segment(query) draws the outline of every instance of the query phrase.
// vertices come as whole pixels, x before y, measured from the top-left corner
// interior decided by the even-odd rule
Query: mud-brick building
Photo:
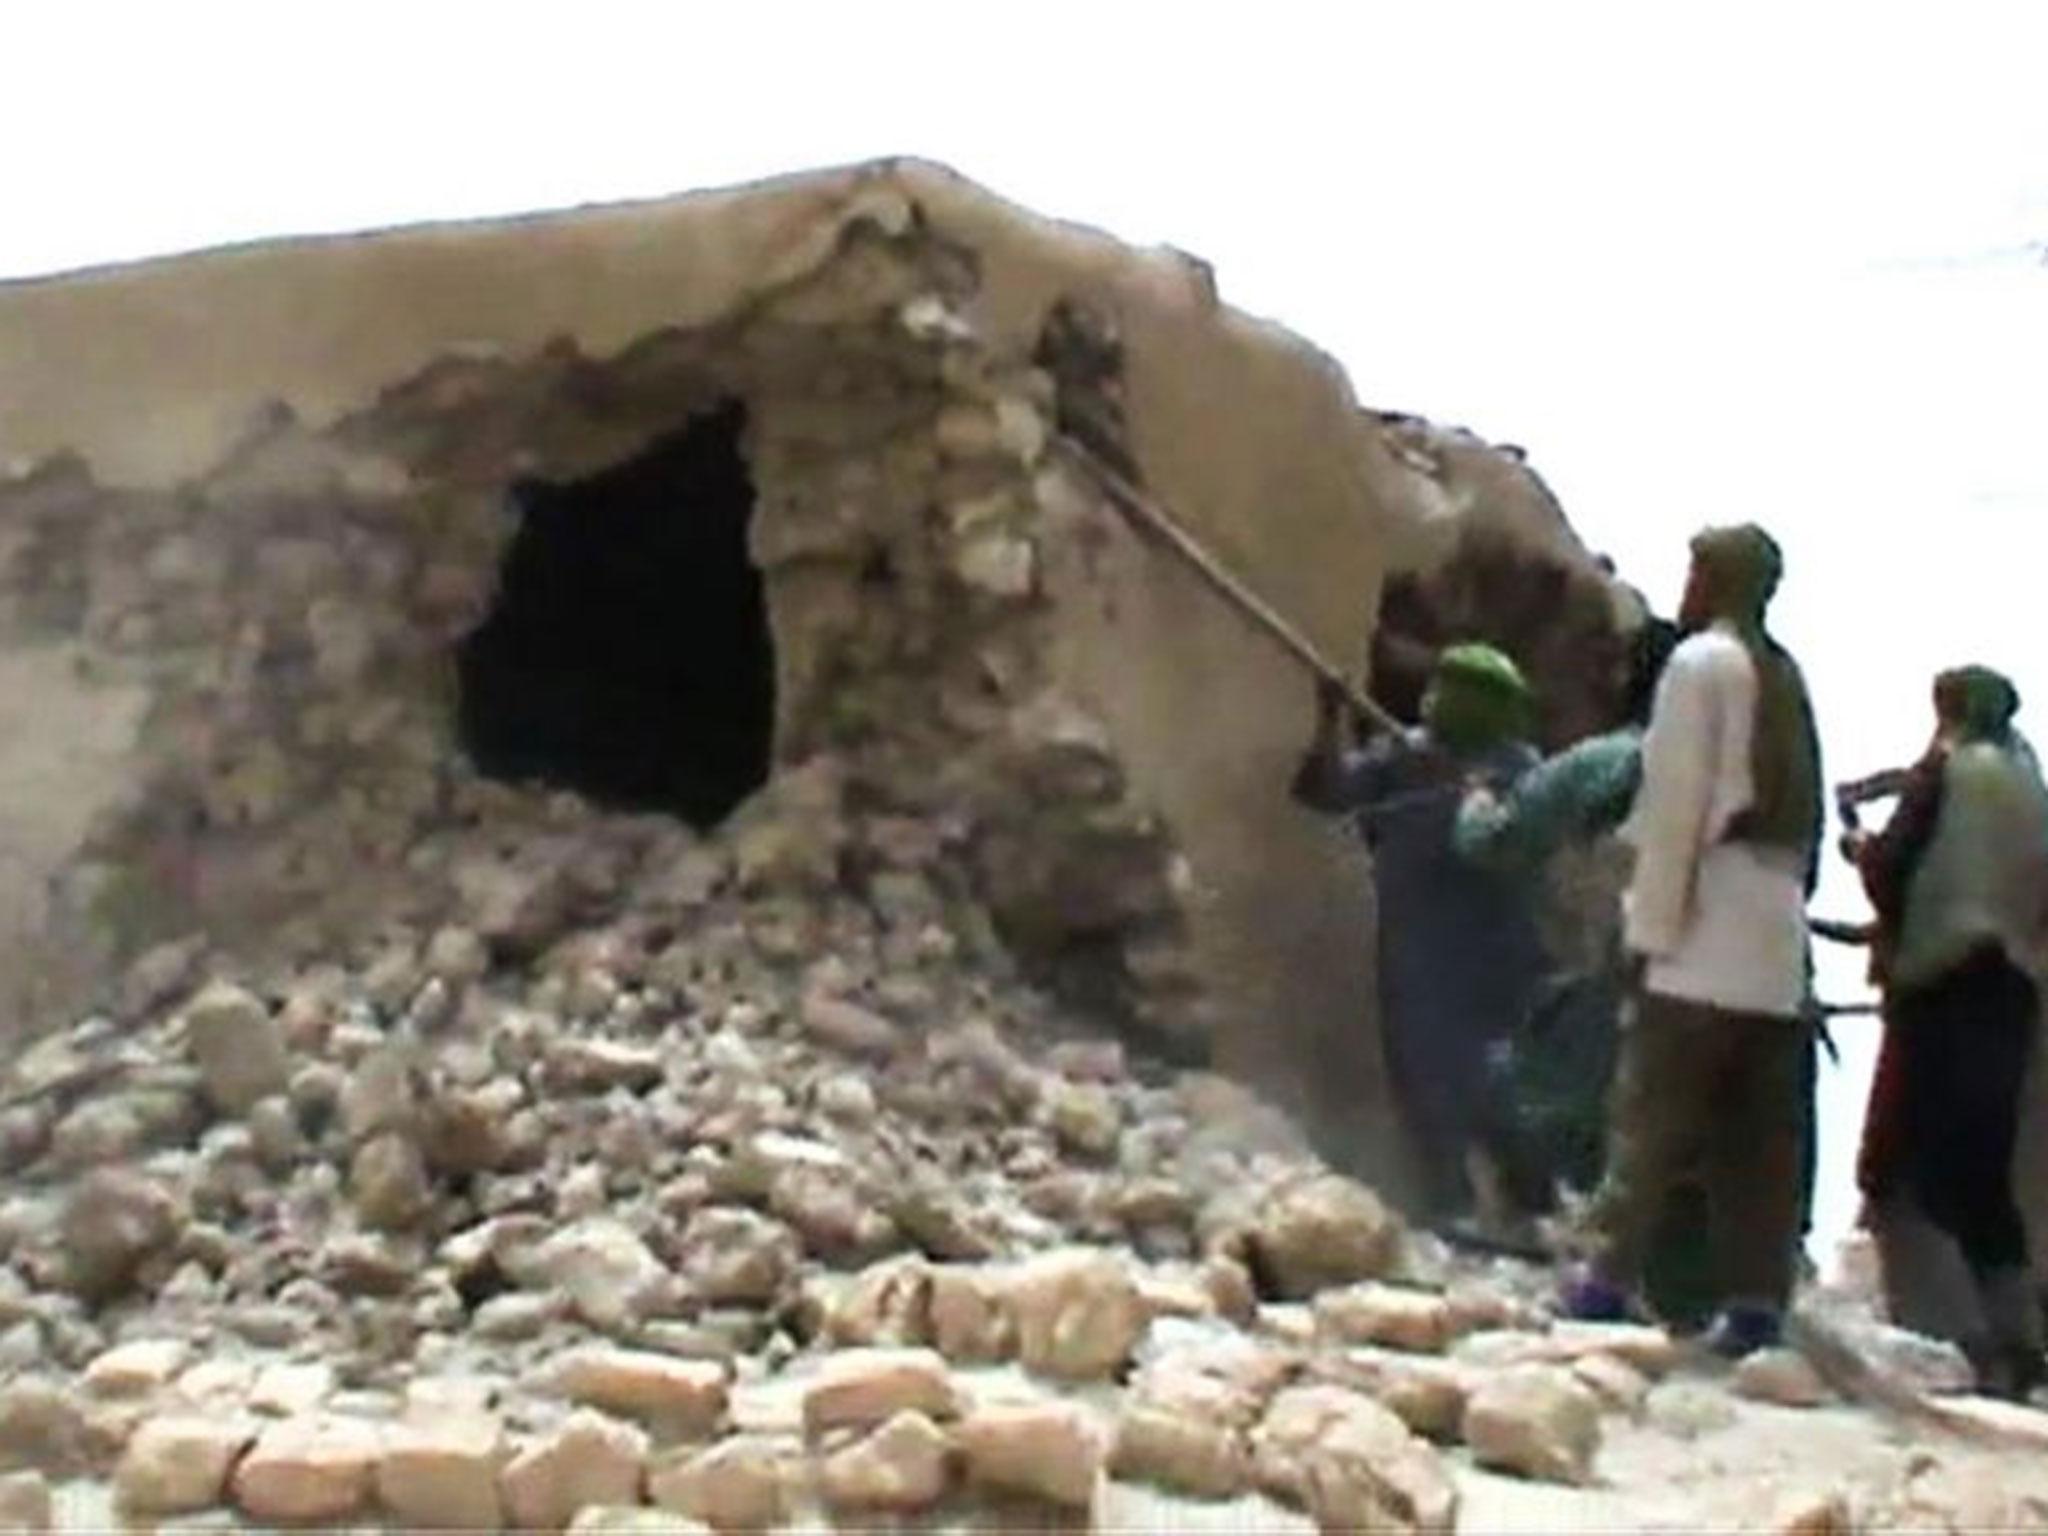
[[[422,902],[420,848],[440,827],[490,816],[493,783],[542,780],[614,812],[711,831],[744,824],[755,792],[779,782],[939,836],[1018,961],[1083,1006],[1355,1130],[1383,1123],[1369,1015],[1369,888],[1359,850],[1286,797],[1312,711],[1309,677],[1104,495],[1101,465],[1136,483],[1332,658],[1364,671],[1382,606],[1402,632],[1378,638],[1383,687],[1398,701],[1431,643],[1475,630],[1510,639],[1546,688],[1555,733],[1585,729],[1608,710],[1620,606],[1518,454],[1359,406],[1337,365],[1295,336],[1225,307],[1200,262],[1037,218],[930,164],[892,161],[643,205],[230,249],[0,287],[0,930],[16,1030],[106,1000],[135,957],[194,933],[227,952],[306,959]]]

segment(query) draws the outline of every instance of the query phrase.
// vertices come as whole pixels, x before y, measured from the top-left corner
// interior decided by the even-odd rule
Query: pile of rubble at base
[[[0,1215],[0,1459],[0,1524],[48,1525],[54,1478],[110,1479],[120,1513],[144,1524],[223,1507],[259,1522],[537,1530],[767,1530],[822,1510],[841,1523],[996,1510],[1038,1528],[1128,1524],[1119,1496],[1270,1500],[1327,1529],[1451,1530],[1465,1466],[1582,1487],[1614,1415],[1636,1415],[1677,1352],[1657,1329],[1554,1325],[1534,1302],[1535,1272],[1460,1267],[1365,1188],[1322,1167],[1257,1102],[1213,1077],[1156,1070],[1076,1027],[1012,974],[983,914],[946,891],[944,828],[819,810],[798,775],[709,841],[657,819],[601,816],[565,799],[478,785],[492,813],[416,850],[467,902],[390,933],[375,951],[278,975],[227,974],[198,938],[149,953],[122,982],[120,1009],[41,1042],[18,1061],[0,1131],[9,1184]],[[1784,1361],[1747,1389],[1789,1404],[1827,1393]],[[1845,1529],[1846,1505],[1824,1500],[1795,1512],[1807,1530]],[[849,859],[869,866],[857,899],[837,876]]]

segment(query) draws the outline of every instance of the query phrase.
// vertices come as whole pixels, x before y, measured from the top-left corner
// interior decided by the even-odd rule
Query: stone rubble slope
[[[947,896],[934,831],[770,793],[720,835],[702,840],[652,818],[604,816],[566,797],[503,789],[490,816],[418,850],[423,871],[493,859],[489,891],[387,933],[365,951],[272,974],[237,973],[193,940],[146,954],[124,980],[122,1009],[44,1040],[15,1061],[0,1122],[0,1524],[39,1530],[119,1517],[148,1527],[228,1509],[251,1523],[425,1529],[748,1531],[932,1517],[1032,1530],[1131,1526],[1438,1531],[1570,1518],[1728,1522],[1797,1532],[2038,1521],[2048,1489],[1966,1475],[1975,1451],[1889,1442],[1792,1355],[1712,1378],[1657,1329],[1555,1323],[1537,1271],[1454,1255],[1291,1141],[1268,1110],[1218,1078],[1162,1069],[1083,1029],[1017,976],[972,904]],[[1769,1414],[1819,1435],[1854,1423],[1870,1454],[1757,1479],[1700,1451]],[[860,901],[817,872],[819,836],[891,869]],[[563,840],[593,869],[577,902],[559,900]],[[1646,1504],[1639,1468],[1663,1466]]]

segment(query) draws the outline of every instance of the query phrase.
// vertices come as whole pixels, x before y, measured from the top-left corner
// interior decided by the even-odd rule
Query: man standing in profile
[[[1589,1320],[1624,1316],[1673,1181],[1697,1165],[1705,1177],[1719,1313],[1709,1345],[1731,1358],[1776,1343],[1792,1284],[1798,1238],[1808,1050],[1806,901],[1816,880],[1824,815],[1818,743],[1805,682],[1792,658],[1765,630],[1764,617],[1783,570],[1779,547],[1761,528],[1746,524],[1697,535],[1679,621],[1686,634],[1661,679],[1644,745],[1640,792],[1623,834],[1637,855],[1625,902],[1624,937],[1638,974],[1612,1092],[1608,1167],[1588,1214],[1592,1261],[1565,1288],[1564,1310]]]

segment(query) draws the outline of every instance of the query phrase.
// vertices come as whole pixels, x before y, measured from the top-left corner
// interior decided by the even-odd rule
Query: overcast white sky
[[[1982,658],[2013,672],[2048,738],[2040,531],[2048,507],[2048,8],[2037,4],[1343,4],[959,3],[522,4],[432,0],[305,5],[15,3],[0,11],[0,276],[35,273],[241,239],[641,197],[903,151],[938,159],[1027,205],[1208,258],[1230,303],[1284,320],[1341,358],[1363,402],[1415,411],[1526,447],[1586,538],[1668,608],[1694,527],[1752,517],[1777,530],[1789,554],[1779,629],[1808,665],[1836,778],[1905,759],[1925,737],[1925,681],[1940,664]],[[1873,1026],[1850,1022],[1852,1066],[1824,1084],[1823,1240],[1844,1230],[1854,1207],[1847,1176]],[[1858,966],[1827,956],[1832,994],[1858,992]],[[1860,911],[1849,883],[1832,876],[1823,907]]]

